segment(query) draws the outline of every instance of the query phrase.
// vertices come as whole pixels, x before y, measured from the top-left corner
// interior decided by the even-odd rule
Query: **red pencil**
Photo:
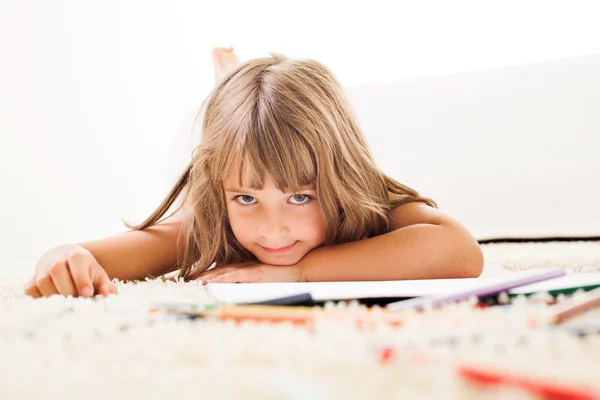
[[[600,398],[598,394],[584,388],[558,384],[540,380],[526,378],[514,375],[467,366],[461,366],[458,370],[459,375],[463,378],[479,384],[483,386],[506,385],[522,388],[544,399],[553,400],[592,400]]]

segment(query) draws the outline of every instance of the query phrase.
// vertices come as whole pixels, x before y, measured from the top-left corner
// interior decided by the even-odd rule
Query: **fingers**
[[[210,280],[219,274],[213,270],[206,272],[199,276],[196,280],[202,281],[200,282],[203,284],[207,284],[209,280]]]
[[[277,266],[256,264],[251,266],[237,266],[221,268],[209,271],[200,277],[205,284],[210,283],[248,283],[271,282],[295,282],[302,281],[298,266],[294,265],[290,266]]]
[[[54,284],[49,272],[39,273],[36,278],[36,283],[37,287],[41,293],[44,297],[48,297],[59,293],[57,289]]]
[[[34,298],[38,298],[43,296],[40,290],[38,289],[35,276],[26,284],[25,289],[25,294]]]
[[[211,270],[205,272],[196,279],[197,280],[201,280],[202,284],[206,284],[210,282],[216,277],[224,274],[232,270],[230,267],[218,267]]]
[[[106,296],[117,293],[116,285],[111,281],[106,272],[98,263],[91,253],[85,249],[79,248],[67,254],[62,253],[41,262],[36,268],[36,275],[25,285],[25,293],[35,298],[55,295],[91,297],[95,294]]]
[[[116,287],[110,279],[107,274],[105,270],[96,262],[91,269],[92,274],[93,286],[97,294],[100,294],[104,296],[108,296],[111,294],[116,294]]]
[[[244,283],[248,281],[244,279],[244,274],[240,271],[231,271],[214,277],[207,282],[210,283]]]
[[[93,265],[97,263],[91,254],[87,254],[83,252],[74,252],[68,256],[68,267],[78,295],[84,297],[91,297],[94,293],[94,285],[93,285],[91,273]]]
[[[251,275],[248,270],[241,268],[223,268],[216,271],[210,271],[210,273],[203,275],[198,279],[202,280],[203,284],[214,283],[243,283],[252,282]]]
[[[231,272],[237,272],[235,275],[228,275],[227,278],[220,278],[219,282],[225,282],[224,279],[228,282],[234,282],[234,279],[240,279],[240,282],[252,282],[251,278],[261,265],[256,259],[235,264],[231,264],[227,266],[220,266],[204,272],[195,280],[201,280],[203,284],[216,282],[216,278]]]
[[[58,293],[67,296],[76,296],[77,292],[67,264],[67,260],[62,260],[52,265],[49,269],[50,275],[52,282]]]

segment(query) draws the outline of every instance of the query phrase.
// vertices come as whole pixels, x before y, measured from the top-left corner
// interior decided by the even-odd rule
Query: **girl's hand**
[[[199,278],[204,284],[211,283],[247,283],[270,282],[304,282],[299,263],[291,266],[281,266],[264,264],[257,261],[249,262],[218,267],[205,272]]]
[[[89,297],[95,294],[100,294],[106,296],[117,293],[116,287],[91,253],[83,247],[76,245],[63,245],[52,249],[45,253],[37,263],[34,276],[26,285],[25,294],[35,298],[42,297],[48,297],[55,294],[64,295]]]

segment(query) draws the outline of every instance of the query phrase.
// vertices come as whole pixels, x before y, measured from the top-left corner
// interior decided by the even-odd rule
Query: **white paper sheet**
[[[389,281],[349,282],[276,283],[259,283],[229,284],[217,283],[207,285],[207,289],[218,301],[229,304],[256,302],[305,293],[310,293],[315,301],[321,301],[365,298],[437,296],[451,294],[513,279],[520,275],[539,273],[539,269],[515,273],[505,277],[456,279],[416,280]],[[600,273],[583,273],[574,274],[544,282],[529,285],[509,291],[513,294],[553,290],[575,286],[582,286],[594,284],[600,284]]]
[[[600,285],[600,273],[595,272],[593,273],[573,273],[557,279],[540,282],[516,288],[510,291],[511,294],[527,294],[531,293],[565,289],[575,287],[582,287],[596,285]]]

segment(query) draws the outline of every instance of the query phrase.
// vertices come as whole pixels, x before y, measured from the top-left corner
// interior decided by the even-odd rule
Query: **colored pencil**
[[[546,380],[528,378],[517,374],[494,370],[483,367],[462,364],[453,367],[451,363],[443,362],[440,358],[424,352],[405,349],[401,350],[386,347],[379,350],[379,360],[381,364],[392,364],[402,359],[414,365],[425,368],[434,366],[442,368],[455,368],[459,377],[465,380],[486,387],[500,385],[516,387],[525,390],[539,398],[543,399],[564,400],[587,400],[598,399],[598,393],[594,393],[591,389],[562,383],[551,382]]]
[[[351,311],[347,310],[325,310],[321,308],[292,306],[244,305],[237,305],[233,306],[219,306],[203,310],[179,309],[160,307],[150,307],[150,313],[162,313],[191,318],[214,318],[224,321],[245,322],[289,323],[296,325],[311,325],[318,321],[352,322],[361,328],[370,327],[383,324],[396,327],[402,325],[406,319],[402,316],[381,310],[377,312],[366,310]]]
[[[591,391],[589,389],[535,379],[525,378],[517,375],[494,371],[468,366],[459,366],[458,371],[459,377],[478,384],[482,386],[506,385],[521,388],[543,399],[568,400],[589,400],[598,399],[598,394]]]
[[[569,299],[555,306],[559,309],[551,316],[551,324],[559,324],[588,310],[596,307],[600,307],[600,289],[595,289],[584,294],[581,298],[573,299]]]
[[[412,299],[391,303],[386,306],[389,311],[397,311],[409,309],[413,309],[422,310],[428,307],[437,307],[446,304],[466,300],[475,297],[481,299],[495,295],[509,290],[518,287],[546,280],[564,276],[566,272],[562,269],[557,269],[531,275],[519,277],[502,282],[480,287],[478,288],[443,296],[431,297],[420,297]]]

